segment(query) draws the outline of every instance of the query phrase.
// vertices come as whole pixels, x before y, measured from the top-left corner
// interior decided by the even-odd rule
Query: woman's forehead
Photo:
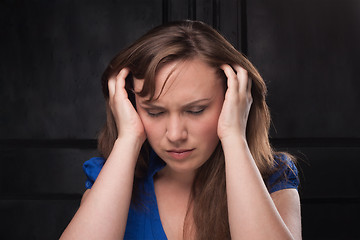
[[[163,66],[157,73],[155,77],[155,89],[154,96],[155,98],[162,95],[169,94],[175,94],[179,91],[186,91],[190,92],[195,93],[207,92],[213,90],[218,91],[223,89],[218,87],[223,84],[217,72],[218,70],[210,66],[203,61],[199,59],[195,58],[190,60],[178,61],[172,62]],[[140,92],[143,88],[145,79],[138,79],[134,78],[134,88],[135,92]]]

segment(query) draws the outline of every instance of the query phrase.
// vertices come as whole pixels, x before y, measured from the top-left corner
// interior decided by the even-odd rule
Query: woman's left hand
[[[252,80],[248,78],[248,74],[245,69],[238,65],[234,65],[233,68],[226,64],[225,64],[220,67],[224,72],[227,77],[227,83],[228,87],[225,95],[225,99],[223,105],[222,110],[219,117],[218,126],[218,135],[221,141],[228,138],[237,137],[241,137],[246,139],[246,129],[248,118],[249,113],[253,99],[251,93]]]

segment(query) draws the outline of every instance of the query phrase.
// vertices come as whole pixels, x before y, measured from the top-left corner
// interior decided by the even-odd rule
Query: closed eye
[[[152,117],[158,117],[164,113],[163,111],[146,111],[149,116]]]
[[[187,111],[187,113],[195,115],[198,115],[202,113],[206,108],[207,107],[202,107],[200,108],[192,109]]]

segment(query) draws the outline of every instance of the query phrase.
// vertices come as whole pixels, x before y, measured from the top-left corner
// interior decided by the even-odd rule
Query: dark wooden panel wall
[[[358,177],[360,146],[360,114],[358,110],[360,102],[358,68],[360,52],[360,5],[358,0],[319,0],[315,1],[259,0],[201,0],[107,1],[83,0],[40,1],[2,0],[0,4],[0,52],[1,56],[0,77],[0,237],[6,239],[57,239],[77,209],[84,187],[85,178],[81,168],[84,161],[96,154],[96,136],[104,121],[104,104],[100,89],[99,79],[103,70],[114,54],[152,27],[164,22],[186,18],[202,20],[215,27],[240,50],[246,54],[262,74],[269,87],[268,102],[272,111],[273,123],[271,134],[273,145],[279,149],[289,151],[298,157],[302,183],[301,190],[304,239],[360,239],[360,234],[357,230],[360,207],[360,183]]]

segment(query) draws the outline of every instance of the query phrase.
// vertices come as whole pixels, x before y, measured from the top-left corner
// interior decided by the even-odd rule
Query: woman
[[[268,135],[270,116],[265,100],[266,86],[260,75],[250,62],[219,34],[206,24],[196,21],[181,21],[160,26],[150,31],[115,57],[104,73],[102,79],[103,90],[107,103],[107,122],[99,138],[99,150],[104,158],[93,158],[84,164],[84,169],[88,177],[87,186],[79,209],[63,234],[61,239],[265,239],[301,239],[300,203],[297,188],[298,184],[296,168],[290,157],[282,153],[275,153],[269,144]]]

